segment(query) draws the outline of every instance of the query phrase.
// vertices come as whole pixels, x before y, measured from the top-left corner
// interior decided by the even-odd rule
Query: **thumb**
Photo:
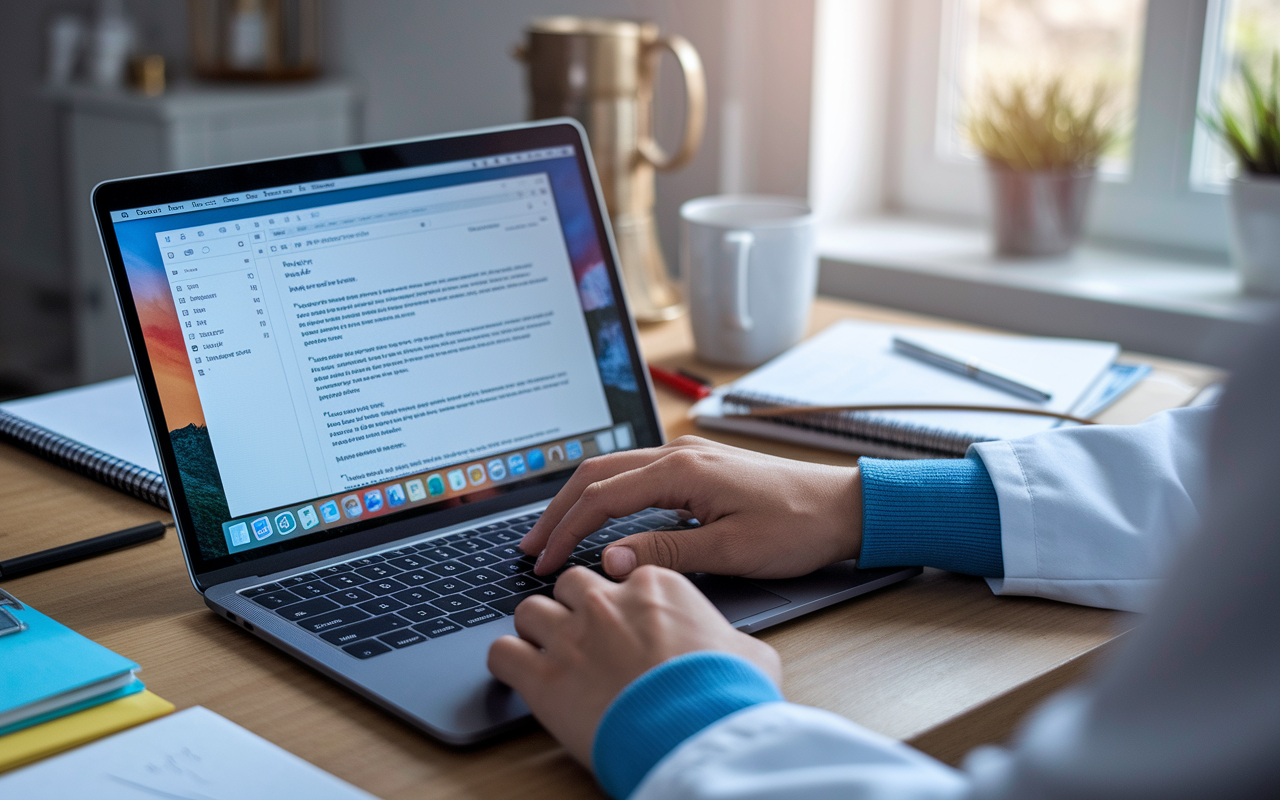
[[[661,530],[636,533],[610,545],[602,553],[602,565],[606,573],[615,578],[625,577],[640,565],[651,565],[663,567],[682,573],[709,572],[720,574],[732,574],[728,558],[714,530],[708,531],[709,525],[691,529]]]

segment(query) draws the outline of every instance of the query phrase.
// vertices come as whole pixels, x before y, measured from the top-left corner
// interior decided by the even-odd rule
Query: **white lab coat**
[[[632,795],[633,800],[809,798],[1159,798],[1163,799],[1280,796],[1280,579],[1272,575],[1280,557],[1280,370],[1280,329],[1273,329],[1253,354],[1251,368],[1239,372],[1220,408],[1168,411],[1139,426],[1083,428],[976,446],[999,495],[1005,578],[990,581],[996,593],[1033,595],[1089,605],[1152,611],[1108,668],[1053,698],[1032,714],[1011,749],[979,748],[958,771],[830,713],[787,703],[756,705],[725,718],[687,740],[660,761]]]

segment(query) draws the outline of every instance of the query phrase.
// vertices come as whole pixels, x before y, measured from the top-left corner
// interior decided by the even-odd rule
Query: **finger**
[[[694,457],[689,449],[669,452],[648,465],[596,481],[583,488],[576,500],[552,531],[535,569],[535,574],[543,575],[551,573],[560,567],[580,541],[603,526],[610,518],[626,516],[649,507],[686,508],[690,495],[689,466]]]
[[[514,615],[515,628],[520,637],[539,648],[545,647],[554,636],[556,630],[567,622],[570,613],[568,608],[556,601],[543,595],[532,595],[517,606]]]
[[[580,609],[584,598],[592,589],[599,589],[603,587],[616,588],[616,584],[585,568],[575,567],[568,570],[559,577],[554,587],[554,596],[557,601],[572,611]]]
[[[541,673],[543,655],[533,644],[513,636],[506,635],[498,638],[491,646],[488,653],[487,662],[488,669],[495,678],[524,695],[525,688],[537,685],[538,680],[535,676]]]
[[[663,448],[650,448],[639,450],[624,451],[590,459],[582,463],[548,506],[533,527],[520,541],[519,546],[527,555],[541,554],[551,532],[576,501],[586,487],[595,482],[651,463],[665,454]]]
[[[667,568],[682,573],[707,572],[724,575],[738,575],[745,565],[742,555],[729,545],[726,535],[729,528],[728,520],[724,520],[690,529],[658,530],[633,534],[608,546],[602,553],[602,566],[609,575],[616,578],[623,578],[640,566],[651,565]]]

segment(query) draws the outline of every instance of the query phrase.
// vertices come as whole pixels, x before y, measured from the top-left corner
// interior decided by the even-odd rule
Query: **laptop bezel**
[[[581,177],[589,185],[588,200],[619,311],[635,377],[640,388],[642,412],[649,433],[637,431],[637,446],[661,444],[665,439],[653,396],[653,389],[638,346],[638,334],[619,269],[619,258],[584,129],[575,120],[564,118],[353,147],[274,159],[106,181],[93,189],[92,205],[129,347],[191,582],[200,593],[220,583],[251,576],[273,574],[510,510],[553,497],[573,473],[568,470],[503,494],[443,509],[385,517],[351,525],[352,532],[313,544],[300,539],[292,549],[224,566],[209,566],[201,554],[181,484],[171,439],[160,431],[168,431],[133,296],[110,215],[116,209],[151,206],[275,186],[324,180],[561,145],[573,145]]]

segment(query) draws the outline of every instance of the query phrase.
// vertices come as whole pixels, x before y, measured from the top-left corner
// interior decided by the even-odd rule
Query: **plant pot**
[[[1248,175],[1231,180],[1230,188],[1230,208],[1232,260],[1240,273],[1244,291],[1253,294],[1280,295],[1280,177]]]
[[[1095,174],[1093,170],[1078,172],[1040,171],[1020,171],[989,163],[993,203],[993,222],[997,255],[1013,257],[1060,256],[1070,252],[1079,239]]]

